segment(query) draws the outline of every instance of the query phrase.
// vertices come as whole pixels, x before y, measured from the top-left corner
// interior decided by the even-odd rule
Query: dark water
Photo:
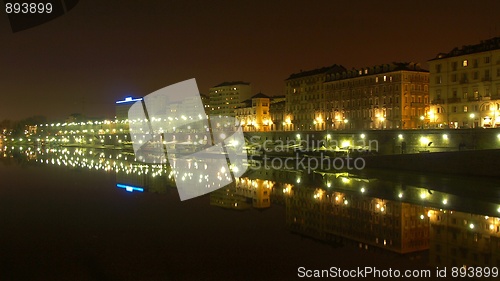
[[[359,173],[305,173],[301,171],[277,171],[262,169],[249,171],[234,184],[204,196],[181,202],[165,167],[142,166],[132,161],[133,156],[116,151],[81,149],[45,149],[9,147],[0,152],[0,280],[288,280],[298,278],[298,268],[328,270],[332,267],[344,269],[372,266],[380,270],[431,269],[431,280],[435,280],[435,269],[456,266],[500,267],[499,191],[500,183],[498,179],[465,178],[386,171],[363,171]],[[144,188],[144,192],[130,192],[118,187],[116,183]]]

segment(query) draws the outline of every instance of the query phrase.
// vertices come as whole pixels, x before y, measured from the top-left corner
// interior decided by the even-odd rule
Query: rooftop
[[[500,49],[500,37],[495,37],[490,39],[481,41],[479,44],[471,45],[465,45],[460,48],[456,47],[448,53],[441,53],[437,54],[435,58],[434,58],[429,61],[435,60],[442,59],[459,56],[483,52]]]
[[[346,70],[346,68],[341,65],[334,64],[334,65],[306,71],[302,71],[302,70],[298,73],[291,74],[286,80],[296,79],[298,78],[311,76],[321,74],[332,73],[336,73],[341,72]]]
[[[243,85],[250,85],[250,83],[249,82],[237,81],[233,81],[229,82],[224,82],[219,84],[213,87],[222,87],[226,86]]]
[[[344,71],[333,75],[327,75],[327,81],[348,79],[350,78],[359,77],[377,74],[380,74],[397,71],[409,71],[424,72],[428,72],[428,70],[422,69],[419,63],[407,62],[391,62],[393,63],[379,65],[357,69],[353,68],[354,69]]]
[[[238,108],[251,107],[252,105],[252,99],[259,98],[266,98],[270,99],[270,97],[260,92],[256,94],[255,95],[248,99],[243,101],[239,107],[238,105]]]

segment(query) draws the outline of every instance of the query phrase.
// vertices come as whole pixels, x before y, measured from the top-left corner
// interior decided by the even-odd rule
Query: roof
[[[393,63],[379,65],[357,69],[353,68],[354,69],[344,71],[340,73],[337,73],[338,75],[327,76],[327,81],[340,80],[372,75],[398,71],[405,71],[424,72],[426,73],[430,71],[421,68],[420,64],[411,62],[391,62]]]
[[[259,98],[266,98],[270,99],[270,97],[262,93],[258,93],[250,98],[243,101],[242,101],[240,106],[237,107],[240,108],[251,107],[252,105],[252,99]]]
[[[250,98],[250,99],[259,98],[270,98],[270,97],[260,92],[258,93]]]
[[[479,44],[462,46],[462,48],[455,47],[454,49],[447,53],[440,53],[436,55],[437,56],[429,61],[442,59],[470,54],[478,53],[483,52],[500,49],[500,37],[495,37],[490,39],[481,41]]]
[[[219,84],[213,87],[233,86],[234,85],[250,85],[250,83],[249,82],[237,81],[233,81],[231,82],[224,82]]]
[[[341,65],[334,64],[334,65],[306,71],[302,71],[302,70],[298,73],[291,74],[286,80],[296,79],[298,78],[312,76],[320,74],[323,74],[335,72],[341,72],[346,70],[346,68]]]

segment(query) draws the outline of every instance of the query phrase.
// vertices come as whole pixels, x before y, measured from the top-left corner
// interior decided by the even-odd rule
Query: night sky
[[[3,6],[0,15],[0,119],[19,119],[34,115],[46,115],[49,119],[64,118],[72,113],[82,113],[89,116],[114,117],[114,101],[129,95],[143,96],[165,86],[195,77],[201,93],[208,93],[208,88],[225,81],[241,80],[251,82],[254,94],[260,91],[269,95],[283,95],[284,81],[291,73],[340,63],[348,68],[369,66],[397,61],[426,62],[440,52],[447,52],[457,46],[480,43],[479,41],[500,35],[500,0],[472,1],[437,1],[433,0],[403,1],[260,1],[168,1],[82,0],[77,6],[66,14],[47,23],[21,32],[12,33]]]

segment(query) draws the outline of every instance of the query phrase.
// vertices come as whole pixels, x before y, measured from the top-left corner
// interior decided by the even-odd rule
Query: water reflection
[[[500,202],[495,194],[500,186],[498,179],[463,178],[429,175],[416,177],[412,174],[398,173],[389,177],[378,171],[359,174],[322,172],[307,174],[301,171],[286,170],[270,170],[263,167],[259,169],[249,169],[242,177],[237,177],[233,183],[210,193],[210,206],[239,211],[266,210],[274,206],[283,207],[285,211],[285,225],[290,232],[322,241],[345,245],[353,245],[364,250],[378,249],[399,254],[428,253],[430,266],[500,266]],[[116,174],[116,187],[129,191],[139,191],[160,193],[175,192],[175,182],[168,164],[145,164],[136,161],[133,155],[119,151],[78,148],[60,148],[4,147],[0,154],[0,161],[6,164],[65,166],[72,169],[100,170]],[[470,182],[475,182],[475,188],[486,187],[485,192],[470,192]],[[188,169],[194,171],[191,177],[201,177],[194,161]],[[430,183],[438,182],[435,176],[449,187],[441,189]]]

